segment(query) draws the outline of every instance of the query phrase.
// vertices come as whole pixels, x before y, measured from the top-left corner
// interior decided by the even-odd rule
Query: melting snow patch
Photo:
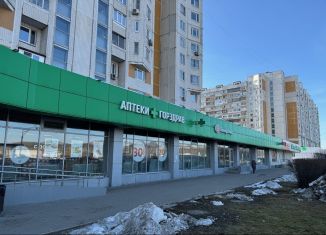
[[[274,181],[267,181],[266,183],[262,182],[260,182],[250,185],[244,187],[246,188],[263,188],[278,189],[282,188],[282,186],[276,182]]]
[[[223,206],[224,205],[223,202],[219,201],[211,201],[211,203],[215,206]]]
[[[275,180],[272,181],[276,182],[295,182],[293,183],[297,182],[297,179],[295,175],[293,174],[287,174],[289,175],[284,175],[280,177],[275,179]]]
[[[152,203],[146,203],[146,204],[139,206],[128,212],[120,212],[113,216],[105,218],[97,223],[76,230],[72,230],[70,234],[142,234],[175,234],[183,230],[188,230],[190,225],[199,225],[210,226],[214,221],[214,219],[207,218],[198,220],[189,215],[183,214],[178,215],[174,213],[168,213],[163,211],[163,210]]]
[[[254,201],[252,200],[254,199],[249,196],[244,195],[246,194],[234,193],[230,193],[226,195],[226,198],[231,199],[235,199],[241,201]]]
[[[200,219],[195,222],[195,225],[198,226],[209,226],[213,224],[214,220],[215,219],[206,218],[208,219]]]
[[[273,195],[277,194],[272,190],[267,188],[260,188],[262,189],[257,189],[253,191],[252,190],[252,195],[257,196],[265,195],[269,194],[273,194]]]

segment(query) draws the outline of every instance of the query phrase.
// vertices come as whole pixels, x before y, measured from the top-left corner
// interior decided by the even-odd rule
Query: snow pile
[[[321,201],[326,202],[326,174],[320,177],[316,180],[310,183],[309,184],[309,189],[311,189],[313,194],[315,198],[320,200]]]
[[[291,182],[295,183],[297,182],[297,178],[296,178],[295,174],[291,173],[293,174],[284,175],[280,177],[275,179],[275,180],[272,181],[276,182]]]
[[[273,195],[277,194],[272,190],[267,188],[259,188],[261,189],[257,189],[253,191],[252,190],[252,195],[257,196],[265,195],[269,194],[273,194]]]
[[[214,221],[214,219],[200,219],[198,220],[191,216],[184,214],[177,215],[171,212],[171,213],[164,212],[163,210],[152,203],[148,203],[139,206],[128,212],[122,212],[118,213],[114,216],[109,217],[102,220],[97,223],[73,231],[69,234],[175,234],[180,231],[189,229],[189,225],[211,225]]]
[[[311,200],[312,199],[316,199],[321,201],[326,202],[326,173],[325,175],[320,177],[316,180],[310,183],[308,188],[301,188],[292,190],[294,193],[299,194],[304,198]]]
[[[276,182],[274,181],[266,181],[268,182],[263,183],[265,182],[260,182],[250,185],[244,187],[248,188],[265,188],[274,189],[278,189],[282,188],[282,186]]]
[[[253,197],[252,199],[251,197],[244,194],[238,193],[228,193],[225,197],[229,199],[233,199],[241,201],[253,201]]]
[[[198,226],[209,226],[213,224],[214,220],[215,219],[208,218],[206,219],[200,219],[195,222],[195,225]]]
[[[215,206],[223,206],[224,205],[223,202],[219,201],[211,201],[211,203]]]

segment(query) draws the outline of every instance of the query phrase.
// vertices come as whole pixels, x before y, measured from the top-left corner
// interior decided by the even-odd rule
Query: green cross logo
[[[157,118],[158,114],[158,111],[154,108],[150,110],[150,114],[152,117],[153,118]]]

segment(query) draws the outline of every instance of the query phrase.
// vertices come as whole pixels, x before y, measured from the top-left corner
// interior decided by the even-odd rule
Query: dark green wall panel
[[[108,113],[107,102],[90,98],[87,98],[86,111],[86,118],[93,119],[91,120],[96,120],[107,121],[108,117]]]
[[[87,79],[87,97],[89,97],[93,99],[96,99],[108,102],[109,100],[109,90],[110,86],[96,80],[91,79]]]
[[[28,83],[24,81],[2,74],[0,74],[0,97],[1,103],[26,108],[26,104],[28,88]]]
[[[60,84],[60,70],[52,66],[40,63],[32,60],[31,63],[29,82],[34,84],[43,86],[59,90]]]
[[[86,96],[87,78],[80,75],[63,70],[61,70],[61,79],[60,90],[66,92],[82,96]]]
[[[125,111],[120,110],[120,104],[115,104],[109,103],[108,108],[109,106],[109,111],[108,120],[109,122],[113,122],[113,123],[125,125],[126,124],[126,120],[127,112]]]
[[[127,91],[124,89],[114,86],[110,86],[109,95],[109,102],[114,104],[118,104],[120,105],[122,100],[128,101],[127,100]],[[132,102],[131,100],[130,102]]]
[[[0,46],[0,73],[8,75],[16,78],[21,80],[28,81],[29,72],[30,66],[30,62],[31,60],[26,56],[22,55],[17,52],[14,52],[2,46]]]
[[[52,113],[58,113],[59,95],[59,91],[41,86],[33,85],[35,84],[30,84],[29,86],[27,104],[27,108],[29,108],[35,110],[47,112]]]
[[[82,97],[74,94],[64,92],[60,92],[59,107],[59,113],[63,115],[69,115],[82,118],[85,118],[86,106],[86,97]]]

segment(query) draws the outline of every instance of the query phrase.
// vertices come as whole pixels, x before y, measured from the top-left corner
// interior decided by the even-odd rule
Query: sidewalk
[[[173,181],[168,181],[149,184],[135,185],[112,189],[108,191],[107,195],[103,196],[84,199],[65,200],[36,204],[28,204],[20,206],[7,207],[0,219],[0,234],[40,234],[54,232],[84,224],[94,222],[99,219],[113,215],[120,211],[127,211],[137,206],[146,202],[152,202],[160,206],[186,200],[201,195],[206,195],[215,193],[261,181],[277,177],[288,173],[288,169],[274,169],[260,170],[254,175],[227,174],[195,178],[191,178]]]

